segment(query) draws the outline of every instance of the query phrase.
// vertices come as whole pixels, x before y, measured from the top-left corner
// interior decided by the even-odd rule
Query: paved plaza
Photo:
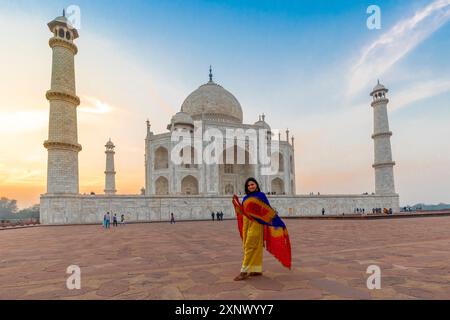
[[[235,221],[216,221],[165,223],[132,224],[106,230],[97,225],[38,227],[0,231],[0,299],[270,299],[450,299],[450,217],[429,217],[373,220],[286,220],[292,241],[293,267],[291,271],[284,268],[266,251],[264,258],[264,275],[241,282],[232,281],[239,272],[242,255],[241,243]],[[81,269],[81,290],[66,289],[66,270],[69,265],[78,265]],[[366,285],[368,265],[379,265],[382,274],[380,290],[369,290]]]

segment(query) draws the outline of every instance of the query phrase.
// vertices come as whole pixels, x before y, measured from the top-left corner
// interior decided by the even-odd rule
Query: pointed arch
[[[155,182],[155,194],[158,195],[168,195],[169,191],[168,185],[169,186],[167,178],[163,177],[165,176],[160,176]]]
[[[168,151],[165,147],[161,146],[156,149],[155,154],[154,168],[155,170],[162,169],[166,169],[169,167],[168,162],[169,158],[168,155]]]
[[[271,183],[271,191],[278,195],[280,195],[284,193],[284,183],[282,179],[278,177],[274,179],[273,179]]]
[[[181,193],[187,195],[197,195],[199,194],[198,185],[198,181],[194,176],[190,175],[187,175],[189,176],[184,177],[181,182]]]

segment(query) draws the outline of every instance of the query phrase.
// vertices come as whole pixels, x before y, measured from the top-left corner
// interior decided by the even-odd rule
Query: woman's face
[[[254,192],[257,188],[257,186],[255,182],[251,181],[249,183],[248,181],[247,187],[249,191],[250,192]]]

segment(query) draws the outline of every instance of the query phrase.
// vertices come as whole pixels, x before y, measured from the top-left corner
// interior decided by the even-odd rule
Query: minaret
[[[145,160],[145,195],[150,195],[152,192],[152,183],[151,178],[152,180],[151,173],[152,166],[151,145],[151,141],[153,133],[151,131],[151,125],[149,120],[147,119],[146,123],[147,135],[146,133],[145,144],[145,156],[144,154]]]
[[[106,150],[105,152],[106,156],[106,169],[104,173],[105,173],[105,189],[104,191],[106,195],[112,195],[116,194],[115,181],[115,175],[114,156],[115,152],[114,150],[115,146],[111,140],[110,138],[106,145],[105,144]]]
[[[389,130],[389,126],[387,110],[387,105],[389,101],[386,96],[388,89],[381,85],[378,80],[378,83],[370,94],[373,98],[371,105],[374,111],[374,134],[371,136],[374,141],[374,162],[373,167],[375,170],[375,193],[384,195],[395,194],[393,167],[395,163],[392,159],[392,155],[390,138],[393,133]]]
[[[76,94],[74,62],[74,57],[77,53],[77,48],[73,41],[79,36],[77,30],[72,27],[65,16],[65,11],[62,16],[58,17],[48,24],[49,29],[53,33],[53,37],[49,40],[49,44],[53,51],[51,85],[50,90],[46,92],[46,97],[50,104],[48,140],[44,141],[44,146],[48,151],[47,180],[47,194],[61,193],[68,194],[79,194],[78,154],[83,148],[78,144],[77,131],[77,113],[76,108],[81,103]]]

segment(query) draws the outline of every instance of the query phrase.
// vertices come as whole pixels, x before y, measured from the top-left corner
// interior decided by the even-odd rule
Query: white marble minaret
[[[111,140],[110,138],[109,140],[105,145],[106,149],[105,153],[106,155],[106,159],[105,182],[105,188],[104,192],[108,195],[112,195],[116,194],[115,181],[115,175],[114,156],[115,152],[114,150],[115,146]]]
[[[149,195],[153,193],[151,174],[152,167],[151,165],[152,161],[152,157],[151,153],[152,151],[150,147],[150,141],[153,137],[153,133],[151,130],[150,120],[149,122],[148,118],[146,122],[147,134],[145,140],[145,182],[146,184],[144,190],[145,195]]]
[[[79,36],[78,31],[71,27],[63,11],[63,16],[58,17],[48,24],[49,29],[53,33],[53,37],[49,40],[49,44],[53,51],[52,66],[51,86],[50,90],[46,92],[46,97],[50,104],[48,140],[44,141],[44,146],[48,151],[47,194],[79,194],[78,154],[82,148],[77,139],[77,113],[76,108],[81,103],[76,94],[74,62],[74,57],[77,53],[77,48],[73,41]]]
[[[395,189],[393,169],[395,163],[392,159],[392,153],[390,140],[392,133],[389,129],[389,124],[387,110],[387,105],[389,101],[386,96],[388,89],[381,85],[378,80],[378,83],[370,94],[373,98],[371,105],[374,111],[374,133],[372,137],[374,141],[374,162],[373,167],[375,170],[375,194],[386,195],[395,194]]]

